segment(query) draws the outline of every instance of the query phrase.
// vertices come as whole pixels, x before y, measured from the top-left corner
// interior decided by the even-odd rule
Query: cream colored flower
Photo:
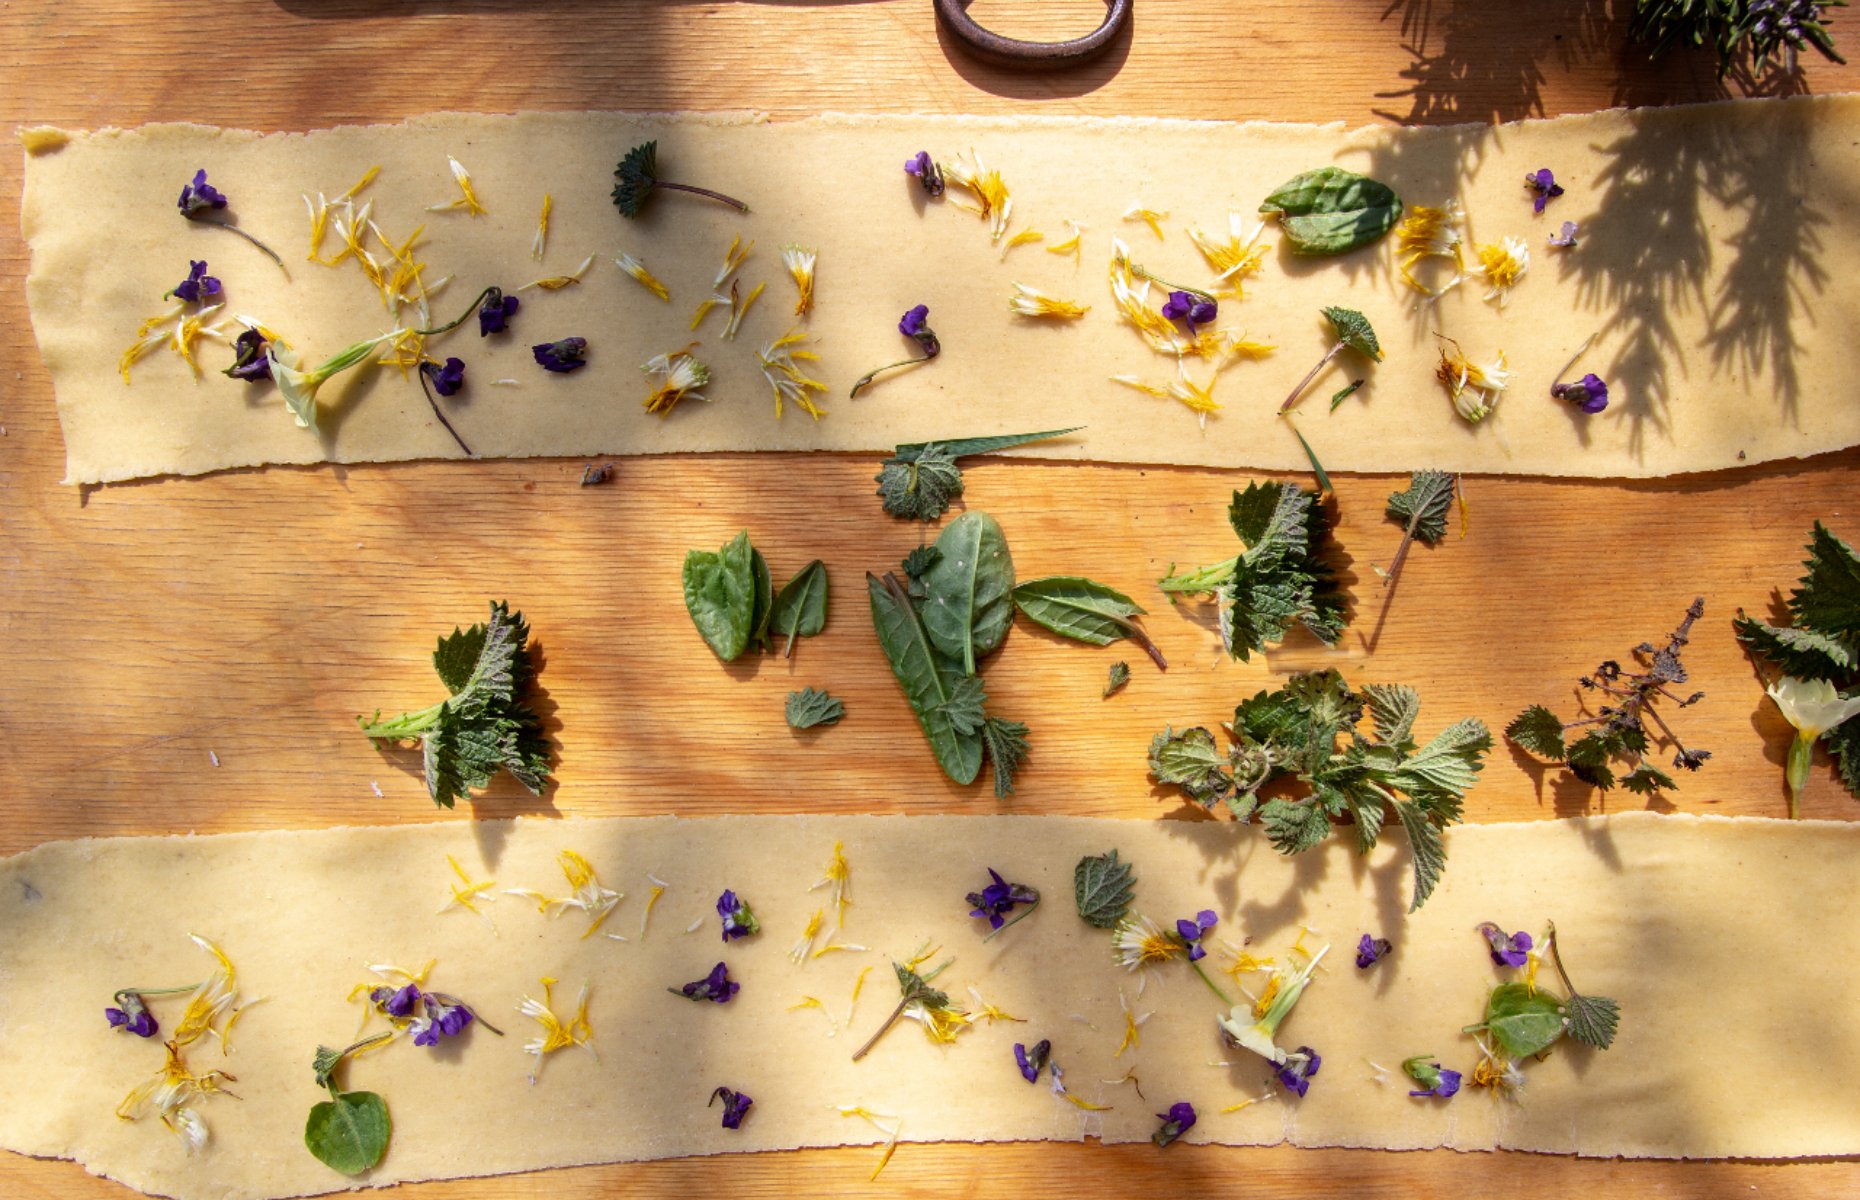
[[[1466,273],[1470,276],[1481,277],[1491,286],[1484,296],[1485,300],[1496,300],[1501,308],[1507,302],[1510,291],[1528,270],[1530,262],[1530,251],[1524,239],[1514,236],[1506,236],[1501,243],[1480,245],[1477,250],[1478,265]]]
[[[817,251],[792,244],[782,246],[781,255],[784,264],[797,286],[798,294],[794,315],[803,315],[811,310],[814,292]]]
[[[1511,375],[1504,352],[1500,349],[1494,362],[1479,365],[1466,358],[1457,344],[1448,339],[1452,351],[1443,346],[1436,376],[1446,387],[1457,413],[1470,423],[1477,423],[1489,416],[1499,396],[1507,387]]]
[[[670,301],[669,289],[637,259],[629,253],[622,251],[615,260],[615,265],[632,278],[663,301]]]
[[[1457,200],[1449,199],[1443,207],[1412,206],[1397,227],[1397,252],[1401,277],[1410,287],[1428,297],[1437,297],[1459,283],[1466,275],[1460,228],[1464,215]],[[1438,289],[1429,287],[1413,271],[1426,258],[1449,258],[1455,267],[1451,279]]]

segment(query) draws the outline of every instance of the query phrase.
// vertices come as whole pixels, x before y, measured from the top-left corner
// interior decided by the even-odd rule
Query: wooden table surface
[[[876,460],[838,456],[724,456],[621,460],[611,485],[580,489],[581,462],[538,460],[249,471],[81,491],[60,485],[64,457],[49,382],[30,338],[17,217],[20,155],[0,155],[0,638],[0,854],[57,838],[505,816],[828,811],[1192,816],[1145,779],[1146,741],[1165,724],[1218,722],[1239,698],[1297,668],[1338,664],[1354,681],[1408,681],[1424,694],[1423,733],[1470,714],[1497,728],[1530,702],[1569,706],[1575,676],[1669,629],[1696,594],[1708,605],[1688,658],[1707,696],[1679,729],[1715,757],[1662,808],[1780,816],[1786,731],[1729,634],[1736,607],[1764,610],[1791,580],[1814,517],[1859,540],[1860,452],[1669,481],[1623,484],[1472,478],[1470,536],[1413,555],[1393,598],[1375,584],[1399,537],[1380,512],[1391,478],[1338,479],[1352,628],[1335,652],[1301,639],[1251,665],[1223,661],[1206,622],[1166,606],[1150,584],[1173,561],[1211,561],[1232,553],[1223,504],[1241,476],[1212,470],[985,462],[968,471],[967,504],[1001,520],[1022,575],[1083,572],[1155,602],[1147,624],[1173,665],[1165,676],[1126,647],[1086,648],[1018,627],[986,676],[999,709],[1033,726],[1034,756],[1011,800],[949,785],[937,771],[870,634],[861,573],[897,563],[921,530],[883,517],[870,493]],[[1141,115],[1317,121],[1481,122],[1727,95],[1703,57],[1648,62],[1624,40],[1623,4],[1394,0],[1147,0],[1127,37],[1101,63],[1057,75],[1014,75],[970,62],[937,31],[928,0],[739,3],[603,0],[14,0],[0,4],[0,128],[41,122],[82,128],[182,118],[269,130],[301,130],[444,110],[724,109]],[[1503,1190],[1607,1197],[1860,1194],[1860,1161],[1773,1164],[1612,1162],[1530,1155],[1028,1145],[905,1147],[873,1186],[870,1150],[769,1154],[589,1168],[404,1188],[435,1200],[628,1193],[1026,1195],[1165,1188],[1214,1194],[1485,1195]],[[410,752],[377,752],[352,729],[354,713],[430,702],[432,638],[480,616],[492,596],[525,610],[544,652],[545,710],[562,745],[558,788],[540,801],[503,781],[467,811],[435,813]],[[719,665],[691,630],[678,595],[678,564],[687,547],[713,547],[746,526],[780,576],[820,556],[834,585],[828,632],[783,660]],[[1468,806],[1471,821],[1538,819],[1645,803],[1570,787],[1499,747]],[[1066,37],[1098,23],[1096,0],[977,0],[972,12],[1010,34]],[[72,1165],[0,1156],[0,1195],[72,1199],[126,1194]],[[847,719],[823,736],[794,736],[781,718],[784,694],[807,683],[845,697]],[[1813,60],[1798,78],[1732,81],[1728,93],[1855,90],[1860,71]],[[1818,767],[1804,814],[1852,820],[1860,808]],[[1134,675],[1125,694],[1098,698],[1107,665],[1125,657]]]

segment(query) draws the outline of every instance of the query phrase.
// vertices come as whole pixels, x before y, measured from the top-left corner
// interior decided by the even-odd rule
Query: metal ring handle
[[[1082,63],[1101,55],[1130,21],[1134,0],[1107,0],[1107,14],[1104,22],[1096,31],[1083,37],[1059,42],[1034,42],[1006,37],[982,27],[967,12],[968,0],[933,0],[940,23],[974,57],[1000,66],[1037,70],[1060,69]]]

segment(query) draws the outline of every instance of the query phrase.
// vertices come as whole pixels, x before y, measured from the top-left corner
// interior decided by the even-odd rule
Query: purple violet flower
[[[208,184],[206,172],[203,168],[198,170],[190,183],[184,185],[178,201],[179,210],[184,217],[195,219],[203,212],[226,208],[229,202],[227,197]]]
[[[975,918],[987,918],[992,930],[999,930],[1007,923],[1004,918],[1016,907],[1023,904],[1033,905],[1039,902],[1040,897],[1038,892],[1021,884],[1010,884],[993,868],[988,869],[993,882],[980,891],[967,894],[966,899],[973,907],[969,915]]]
[[[125,1008],[109,1007],[105,1008],[105,1016],[112,1030],[121,1030],[145,1038],[153,1037],[159,1026],[150,1012],[134,996],[124,995],[123,1000]]]
[[[1051,1041],[1044,1039],[1034,1045],[1030,1051],[1023,1043],[1016,1043],[1013,1048],[1014,1057],[1021,1074],[1030,1084],[1037,1082],[1040,1073],[1050,1059]]]
[[[1309,1046],[1300,1046],[1296,1051],[1288,1055],[1285,1061],[1275,1069],[1277,1080],[1290,1091],[1302,1098],[1308,1093],[1309,1080],[1317,1074],[1321,1065],[1321,1056]]]
[[[927,323],[927,305],[919,304],[907,311],[899,321],[899,330],[903,335],[916,341],[923,350],[926,357],[935,358],[940,352],[940,343],[937,336]]]
[[[462,359],[450,356],[442,366],[430,361],[422,361],[418,370],[431,381],[434,392],[441,396],[453,396],[463,389],[465,365]]]
[[[1573,247],[1577,245],[1578,224],[1573,221],[1563,221],[1560,233],[1548,235],[1547,240],[1550,245],[1561,247]]]
[[[390,990],[386,988],[376,988],[371,994],[371,999],[375,999],[382,1011],[388,1016],[405,1018],[413,1015],[422,995],[417,985],[410,983],[401,988],[390,992],[385,999],[381,999],[381,994]]]
[[[425,1016],[414,1023],[414,1044],[420,1046],[435,1046],[445,1037],[457,1037],[473,1021],[474,1015],[466,1005],[449,997],[441,998],[436,992],[425,995]]]
[[[1180,321],[1185,324],[1191,336],[1195,334],[1197,326],[1214,322],[1218,312],[1217,302],[1208,296],[1180,290],[1170,292],[1168,299],[1161,309],[1161,313],[1166,319]]]
[[[1165,1123],[1152,1135],[1152,1140],[1158,1147],[1166,1147],[1178,1139],[1196,1123],[1196,1113],[1191,1103],[1184,1101],[1173,1104],[1166,1113],[1155,1114]]]
[[[249,382],[271,379],[271,373],[267,339],[255,329],[248,328],[235,339],[233,346],[235,357],[233,365],[222,373],[229,377]]]
[[[1410,1097],[1448,1099],[1460,1090],[1462,1073],[1449,1069],[1443,1068],[1427,1056],[1419,1056],[1404,1061],[1403,1070],[1414,1080],[1423,1086],[1421,1090],[1409,1090]]]
[[[190,261],[190,272],[187,278],[169,291],[166,295],[188,303],[198,303],[212,300],[222,295],[223,289],[220,279],[205,274],[208,265],[206,261]]]
[[[550,372],[561,373],[571,372],[585,365],[588,341],[581,337],[570,337],[556,342],[539,344],[532,346],[535,361]]]
[[[1193,921],[1179,919],[1176,923],[1176,932],[1188,947],[1188,961],[1193,962],[1205,957],[1206,952],[1201,942],[1204,937],[1218,922],[1217,915],[1211,910],[1201,910]]]
[[[1548,168],[1542,168],[1525,176],[1525,184],[1533,193],[1534,214],[1542,215],[1549,200],[1564,194],[1564,188],[1556,183],[1552,171]]]
[[[733,1130],[740,1129],[743,1118],[753,1103],[752,1097],[729,1088],[720,1086],[713,1091],[710,1102],[707,1106],[714,1105],[718,1097],[724,1100],[724,1108],[722,1116],[722,1128]]]
[[[1550,390],[1553,397],[1574,404],[1587,414],[1597,414],[1607,407],[1609,398],[1607,384],[1592,372],[1576,382],[1556,385]]]
[[[1364,933],[1359,942],[1356,957],[1356,966],[1360,969],[1367,969],[1392,951],[1392,943],[1387,939],[1374,938],[1368,933]]]
[[[1497,966],[1524,967],[1529,959],[1529,952],[1533,947],[1533,940],[1528,932],[1520,931],[1514,934],[1508,934],[1494,923],[1484,922],[1477,927],[1479,933],[1489,941],[1492,960]]]
[[[489,289],[477,312],[482,337],[505,331],[508,322],[521,305],[518,297],[503,295],[498,289]]]
[[[739,898],[734,891],[725,889],[715,905],[722,922],[722,941],[728,942],[736,938],[746,937],[759,932],[759,922],[748,905]]]
[[[667,988],[672,992],[694,1001],[710,1001],[721,1004],[726,1002],[740,990],[740,984],[729,980],[726,963],[718,962],[705,979],[694,981],[677,988]]]
[[[907,173],[917,178],[925,193],[933,197],[942,195],[945,190],[945,182],[941,170],[927,151],[919,151],[916,155],[906,161],[904,168]]]

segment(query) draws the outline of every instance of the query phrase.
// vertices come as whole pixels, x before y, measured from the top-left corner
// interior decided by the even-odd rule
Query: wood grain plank
[[[18,157],[0,161],[0,492],[0,631],[12,653],[0,677],[0,854],[56,837],[436,819],[403,753],[377,754],[349,725],[356,712],[425,702],[435,683],[425,659],[434,636],[502,595],[527,610],[547,656],[543,679],[563,744],[561,786],[543,803],[502,784],[472,808],[480,815],[776,811],[1060,812],[1137,817],[1185,814],[1146,784],[1142,752],[1162,724],[1218,721],[1241,696],[1294,668],[1336,662],[1354,679],[1414,682],[1425,694],[1424,730],[1469,713],[1497,725],[1529,702],[1567,703],[1574,675],[1666,630],[1695,593],[1709,606],[1690,657],[1707,698],[1680,729],[1717,756],[1675,799],[1683,811],[1780,813],[1784,730],[1728,635],[1728,617],[1791,580],[1807,523],[1821,515],[1855,537],[1860,453],[1644,485],[1473,479],[1470,536],[1414,556],[1386,610],[1369,564],[1387,562],[1398,532],[1378,515],[1394,479],[1340,479],[1341,542],[1359,611],[1339,652],[1300,642],[1249,666],[1220,662],[1205,624],[1156,602],[1147,623],[1173,664],[1166,676],[1119,648],[1086,650],[1019,627],[987,675],[1001,709],[1034,726],[1036,757],[1008,803],[939,777],[868,634],[861,572],[895,563],[921,531],[879,517],[864,458],[729,456],[627,460],[607,488],[578,489],[579,462],[476,463],[240,472],[79,492],[61,487],[62,443],[23,305]],[[433,110],[655,108],[1128,114],[1318,121],[1487,121],[1720,95],[1710,64],[1693,57],[1650,65],[1624,42],[1620,3],[1502,5],[1428,0],[1185,0],[1139,5],[1133,35],[1099,64],[1056,76],[1020,76],[962,60],[937,31],[928,3],[657,3],[317,0],[16,0],[0,9],[0,122],[92,126],[183,118],[271,130],[390,120]],[[421,1197],[652,1195],[718,1189],[753,1197],[829,1187],[850,1195],[1052,1195],[1083,1177],[1109,1189],[1426,1196],[1489,1194],[1507,1186],[1611,1197],[1845,1194],[1860,1191],[1860,1164],[1599,1163],[1542,1156],[1172,1148],[1018,1145],[906,1147],[874,1186],[866,1149],[679,1161],[405,1187]],[[1222,510],[1233,472],[988,462],[970,471],[967,503],[1001,519],[1023,575],[1084,571],[1149,601],[1167,563],[1229,554]],[[716,544],[748,526],[779,572],[824,557],[836,587],[828,632],[783,661],[721,667],[694,636],[677,599],[677,563],[687,547]],[[1471,820],[1533,819],[1600,806],[1499,751],[1471,803]],[[68,1164],[0,1158],[0,1192],[62,1200],[124,1193]],[[1093,2],[1030,6],[978,0],[975,15],[1014,34],[1064,36],[1096,22]],[[793,736],[781,721],[781,697],[807,683],[846,697],[847,721],[819,735]],[[1860,70],[1813,63],[1797,82],[1745,81],[1742,90],[1854,89]],[[1860,816],[1825,771],[1807,797],[1808,816]],[[1130,657],[1133,685],[1108,703],[1097,696],[1107,664]]]

